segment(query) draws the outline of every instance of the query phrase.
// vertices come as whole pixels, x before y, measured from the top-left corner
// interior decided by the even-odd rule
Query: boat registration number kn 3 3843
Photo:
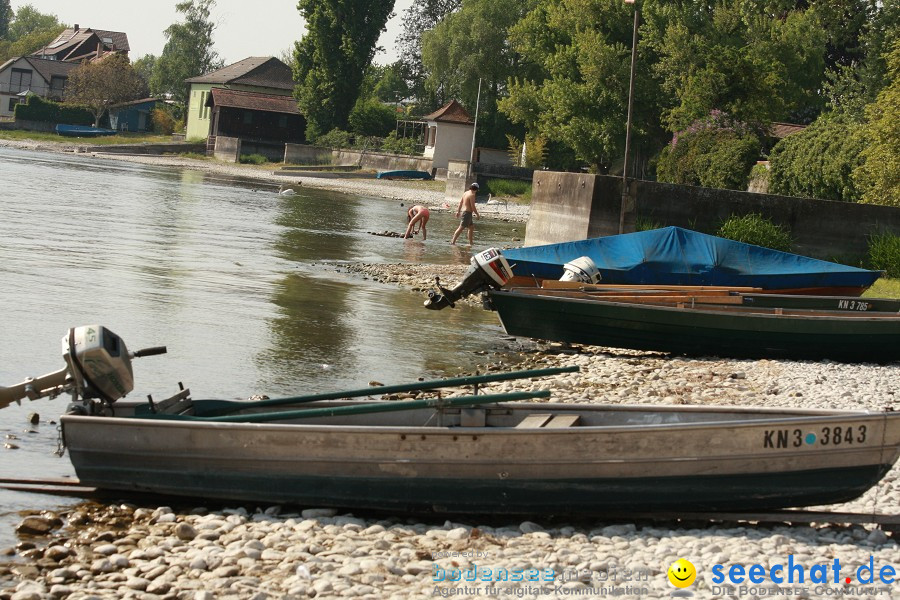
[[[851,426],[845,426],[837,425],[821,427],[818,431],[806,431],[799,429],[781,429],[765,430],[763,437],[763,448],[795,448],[807,445],[836,446],[843,445],[862,444],[867,441],[867,425]]]

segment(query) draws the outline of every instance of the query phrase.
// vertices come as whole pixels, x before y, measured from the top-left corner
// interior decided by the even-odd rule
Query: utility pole
[[[630,74],[626,130],[625,153],[623,167],[621,207],[618,233],[625,233],[624,226],[626,212],[633,211],[636,199],[632,199],[629,191],[628,180],[628,174],[633,103],[636,53],[639,19],[639,10],[635,0],[624,0],[626,4],[635,4]]]
[[[471,147],[470,151],[469,172],[468,174],[470,178],[474,171],[474,164],[475,160],[474,151],[477,128],[477,124],[480,101],[480,97],[482,78],[479,78],[479,82],[476,103],[476,107],[474,119],[474,123]]]

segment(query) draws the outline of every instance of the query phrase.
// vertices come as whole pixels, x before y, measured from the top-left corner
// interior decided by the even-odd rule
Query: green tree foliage
[[[109,106],[139,98],[143,82],[124,55],[116,53],[95,62],[84,62],[70,72],[66,88],[66,101],[86,106],[94,116],[94,126],[98,126],[101,118]]]
[[[900,206],[900,41],[897,41],[887,60],[890,84],[880,92],[875,102],[866,107],[867,123],[861,136],[868,140],[868,145],[862,151],[862,164],[853,172],[853,180],[862,191],[862,202],[894,206]]]
[[[22,120],[36,121],[59,124],[80,125],[91,125],[93,121],[93,115],[87,108],[69,103],[63,104],[44,99],[36,95],[30,95],[25,103],[16,104],[14,111],[15,117]]]
[[[580,162],[589,164],[595,171],[606,172],[624,152],[634,14],[632,6],[613,0],[549,0],[538,5],[511,30],[510,43],[522,55],[524,63],[533,67],[530,72],[522,70],[511,80],[508,97],[500,102],[500,109],[515,123],[523,124],[530,134],[538,134],[548,139],[551,145],[563,145],[571,150]],[[666,102],[649,67],[657,60],[643,35],[651,21],[658,25],[656,0],[648,0],[642,4],[643,24],[640,29],[635,84],[632,142],[636,153],[656,152],[668,138],[659,126],[661,106]],[[551,161],[555,160],[555,150],[551,155]]]
[[[45,46],[58,36],[66,28],[54,15],[41,13],[28,4],[19,7],[12,16],[7,29],[6,36],[0,35],[0,64],[12,58],[28,55]],[[0,14],[3,10],[1,0],[0,2]],[[0,25],[2,25],[2,15],[0,15]]]
[[[860,154],[866,143],[860,132],[860,125],[858,121],[840,113],[825,113],[806,129],[783,139],[776,144],[770,153],[770,193],[852,202],[859,201],[860,193],[852,178],[852,172],[860,163]]]
[[[176,5],[176,10],[183,15],[183,22],[175,23],[169,26],[164,32],[167,41],[161,54],[155,63],[150,81],[150,90],[155,95],[169,94],[178,104],[186,105],[188,89],[185,79],[205,74],[222,67],[223,63],[213,48],[213,33],[216,27],[210,18],[210,12],[216,0],[187,0]]]
[[[15,16],[10,22],[7,35],[7,39],[11,41],[17,41],[24,37],[39,31],[58,30],[64,29],[65,26],[59,21],[56,15],[50,14],[42,13],[29,4],[26,4],[19,7],[15,12]]]
[[[460,9],[463,0],[414,0],[410,7],[403,13],[403,29],[398,38],[400,57],[398,61],[400,74],[404,79],[410,91],[428,111],[436,109],[445,103],[431,91],[426,88],[427,72],[422,60],[422,33],[433,29],[447,16]]]
[[[374,56],[378,39],[392,13],[393,1],[363,2],[356,0],[298,0],[298,9],[307,24],[307,34],[295,44],[294,80],[298,82],[295,92],[300,108],[307,121],[306,139],[316,139],[324,132],[347,126],[350,112],[356,102],[364,75]]]
[[[648,13],[647,44],[660,58],[651,66],[666,93],[675,99],[674,105],[663,111],[662,119],[669,131],[681,130],[718,108],[744,122],[767,123],[787,119],[788,114],[820,111],[821,100],[818,94],[823,79],[826,36],[815,8],[785,11],[774,14],[766,4],[739,0],[725,0],[707,6],[692,2],[661,2]]]
[[[420,155],[421,153],[414,138],[402,138],[398,136],[396,131],[391,131],[385,138],[382,145],[382,150],[390,153],[408,155]]]
[[[666,182],[689,185],[729,189],[746,190],[750,171],[759,156],[761,145],[759,137],[748,127],[716,111],[707,118],[696,122],[687,130],[677,133],[671,144],[662,150],[657,167],[658,180]]]
[[[0,40],[6,39],[8,34],[10,23],[14,15],[9,0],[0,0]]]
[[[142,95],[146,96],[150,96],[150,84],[157,59],[155,55],[149,54],[145,54],[133,62],[132,65],[135,71],[141,78],[144,84],[143,86]]]
[[[741,216],[733,216],[725,221],[717,233],[719,237],[787,252],[791,251],[793,243],[790,233],[780,226],[773,223],[768,219],[759,214],[748,214]]]
[[[395,108],[384,104],[373,98],[367,99],[360,98],[349,115],[349,123],[352,132],[361,135],[383,137],[396,129],[397,112]]]
[[[548,146],[546,140],[539,136],[526,136],[525,140],[520,140],[514,136],[507,134],[508,150],[508,155],[513,166],[524,167],[534,169],[538,169],[546,164],[548,150]]]
[[[477,104],[479,109],[477,143],[496,147],[502,145],[509,127],[506,117],[497,111],[497,102],[505,93],[508,79],[521,69],[519,54],[507,43],[507,31],[536,4],[536,0],[463,0],[460,10],[448,15],[432,30],[422,35],[422,59],[428,73],[426,86],[435,96],[445,102],[455,99],[460,101],[473,116]],[[478,98],[479,79],[482,79],[480,104]]]

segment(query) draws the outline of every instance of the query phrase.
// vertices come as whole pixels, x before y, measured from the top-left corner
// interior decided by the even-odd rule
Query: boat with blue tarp
[[[660,229],[553,244],[504,250],[503,254],[511,264],[513,275],[533,279],[558,279],[564,274],[564,264],[585,256],[595,263],[604,284],[717,286],[753,288],[781,293],[800,293],[810,295],[859,296],[880,277],[881,272],[863,269],[730,240],[677,227],[671,226]]]

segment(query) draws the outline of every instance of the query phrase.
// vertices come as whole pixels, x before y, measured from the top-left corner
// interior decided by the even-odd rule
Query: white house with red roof
[[[437,169],[446,169],[450,160],[458,160],[471,161],[474,124],[465,108],[455,100],[453,100],[436,111],[421,118],[426,124],[424,157],[432,160],[433,167]]]

